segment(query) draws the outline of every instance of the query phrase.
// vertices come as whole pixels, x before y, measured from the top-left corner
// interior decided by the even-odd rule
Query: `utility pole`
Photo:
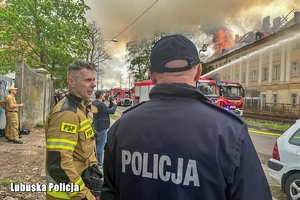
[[[102,82],[103,78],[103,74],[101,74],[101,86],[100,84],[101,91],[103,88]]]
[[[131,88],[133,80],[130,78],[134,78],[133,75],[133,73],[130,73],[128,74],[129,78],[129,90]]]
[[[122,75],[120,75],[119,79],[120,77],[120,88],[122,85]]]
[[[97,71],[97,87],[96,87],[98,91],[99,89],[99,83],[100,69],[100,61],[99,48],[97,48],[98,58],[97,57],[98,61],[97,64],[98,62]]]
[[[129,83],[128,87],[130,90],[130,84],[131,74],[129,72]]]

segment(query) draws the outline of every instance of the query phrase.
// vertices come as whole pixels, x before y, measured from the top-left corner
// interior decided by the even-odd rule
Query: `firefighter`
[[[18,126],[19,122],[18,117],[18,108],[20,107],[24,107],[24,103],[18,104],[17,103],[15,97],[15,96],[17,92],[17,88],[13,87],[10,87],[8,90],[9,93],[6,98],[6,105],[5,109],[6,117],[5,136],[8,138],[7,142],[12,142],[16,144],[23,144],[23,143],[20,139],[18,131]]]
[[[189,200],[193,199],[202,200],[272,200],[270,189],[260,162],[248,132],[246,124],[236,115],[211,103],[195,86],[195,82],[199,79],[202,69],[197,49],[193,43],[185,37],[180,35],[172,35],[161,38],[153,47],[150,56],[150,66],[148,72],[154,85],[150,92],[150,100],[140,104],[125,111],[121,117],[113,124],[109,130],[104,156],[104,182],[101,195],[101,200],[117,199],[122,200],[128,199],[133,200],[169,200],[180,199]]]
[[[68,90],[66,97],[59,101],[54,108],[47,120],[45,129],[46,139],[46,182],[48,187],[46,199],[79,199],[94,200],[96,196],[100,196],[100,189],[102,185],[102,175],[98,168],[95,150],[95,144],[94,131],[89,116],[89,112],[96,112],[91,105],[90,98],[96,85],[95,82],[95,72],[96,66],[91,63],[83,61],[76,61],[68,66],[68,72],[67,76]]]

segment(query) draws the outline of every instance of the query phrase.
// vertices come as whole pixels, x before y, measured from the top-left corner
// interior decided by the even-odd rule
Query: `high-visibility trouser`
[[[56,191],[52,189],[50,192],[49,188],[49,184],[57,184],[56,182],[51,176],[47,175],[46,177],[47,189],[47,195],[48,195],[56,199],[58,198],[61,199],[70,199],[75,195],[81,190],[85,187],[85,185],[82,179],[80,177],[74,184],[79,186],[79,191],[69,192]]]

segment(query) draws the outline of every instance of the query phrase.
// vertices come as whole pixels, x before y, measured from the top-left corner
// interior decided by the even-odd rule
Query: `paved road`
[[[249,129],[250,136],[252,140],[260,160],[269,184],[270,185],[276,186],[280,186],[280,185],[271,179],[271,178],[268,174],[268,170],[267,163],[268,161],[272,156],[273,149],[275,142],[282,132],[281,131],[277,131],[261,130],[262,128],[250,126]],[[276,200],[276,198],[273,198],[273,200]]]

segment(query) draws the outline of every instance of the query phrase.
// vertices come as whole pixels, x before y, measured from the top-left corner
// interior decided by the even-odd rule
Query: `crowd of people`
[[[46,138],[46,184],[73,184],[79,186],[77,191],[63,191],[47,190],[46,199],[77,199],[94,200],[99,197],[103,200],[120,200],[124,199],[137,200],[146,199],[167,200],[175,199],[224,200],[234,200],[238,199],[249,200],[257,199],[272,200],[269,186],[252,142],[246,125],[240,117],[210,103],[206,97],[196,88],[194,83],[199,79],[202,69],[197,49],[191,41],[182,35],[170,35],[161,38],[152,48],[150,56],[150,65],[148,73],[154,85],[150,93],[150,100],[139,104],[125,111],[115,123],[111,125],[109,115],[115,113],[117,106],[116,100],[112,100],[107,107],[105,103],[105,93],[101,91],[95,91],[95,101],[89,100],[94,95],[96,66],[92,63],[78,60],[69,65],[67,71],[68,92],[58,90],[55,98],[56,104],[47,120],[45,128]],[[11,100],[10,105],[13,112],[24,105]],[[9,135],[9,140],[20,141],[12,130],[13,136]],[[8,130],[15,129],[14,122]],[[12,95],[18,90],[13,87]],[[8,116],[15,113],[11,112]]]
[[[56,92],[55,97],[55,104],[57,104],[60,100],[64,98],[64,97],[67,92],[66,90],[62,90],[60,89]]]

